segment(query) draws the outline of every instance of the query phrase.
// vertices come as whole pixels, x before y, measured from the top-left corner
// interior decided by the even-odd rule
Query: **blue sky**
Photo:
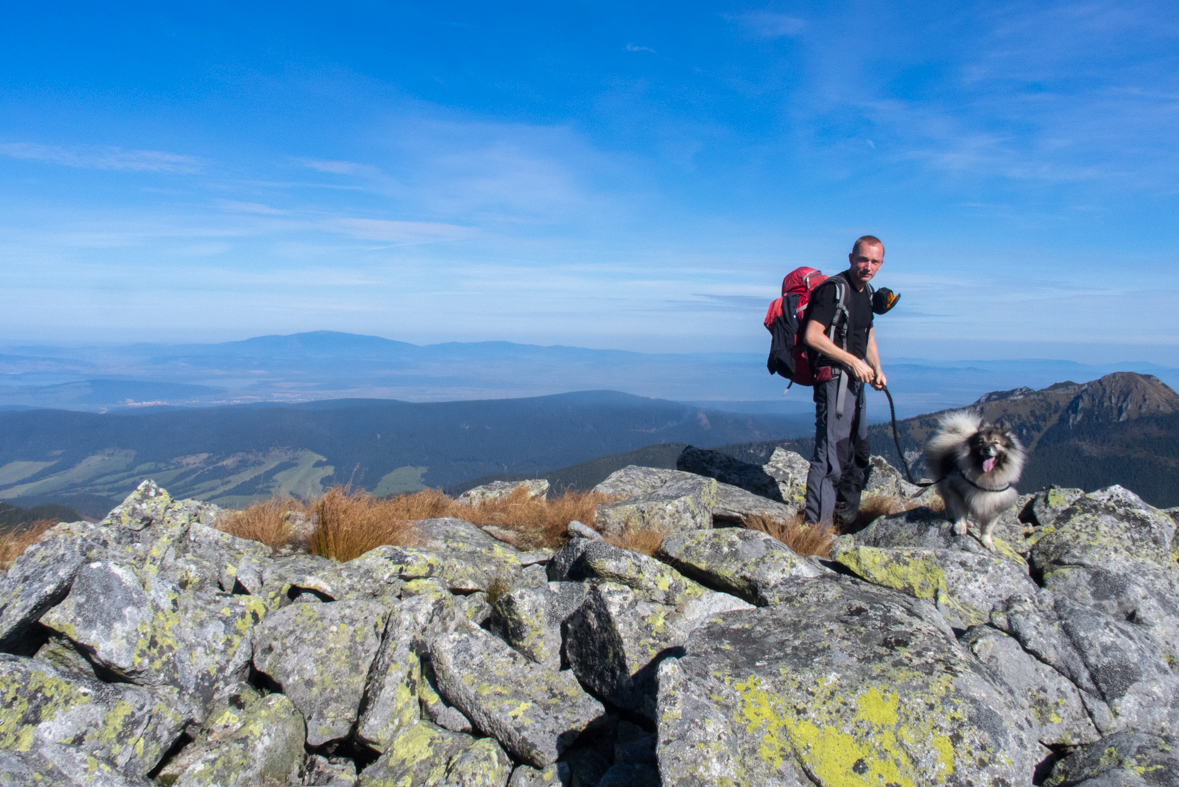
[[[646,351],[764,351],[769,337],[759,323],[784,274],[801,263],[838,271],[855,236],[871,231],[885,240],[887,259],[877,281],[904,293],[900,308],[877,321],[883,356],[930,358],[1048,357],[1096,362],[1143,360],[1179,366],[1178,274],[1171,264],[1179,207],[1179,11],[1174,3],[681,3],[393,4],[376,2],[207,4],[7,4],[0,42],[0,342],[217,341],[326,328],[420,343],[490,339]]]

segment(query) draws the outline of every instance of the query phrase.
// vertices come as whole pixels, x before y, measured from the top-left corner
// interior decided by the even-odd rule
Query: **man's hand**
[[[852,357],[852,363],[849,368],[856,380],[865,383],[871,383],[875,386],[875,380],[877,373],[865,360]]]
[[[882,370],[878,366],[874,371],[874,376],[870,383],[875,390],[883,390],[887,383],[886,377]]]

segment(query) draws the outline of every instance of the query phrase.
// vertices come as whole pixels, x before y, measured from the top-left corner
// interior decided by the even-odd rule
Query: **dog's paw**
[[[954,526],[954,531],[956,535],[963,536],[967,535],[968,529],[968,525],[965,520],[961,520],[956,522]]]
[[[981,540],[983,544],[987,549],[993,553],[997,553],[997,549],[994,542],[993,537],[989,534],[984,534]]]

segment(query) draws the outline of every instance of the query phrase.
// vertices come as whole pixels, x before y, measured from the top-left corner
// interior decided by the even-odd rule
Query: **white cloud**
[[[224,211],[235,213],[242,213],[260,215],[287,215],[288,211],[278,209],[259,203],[245,202],[225,200],[217,200],[216,202]]]
[[[413,244],[432,243],[457,240],[471,236],[475,232],[472,228],[442,223],[394,221],[389,220],[354,218],[336,218],[327,220],[319,224],[320,229],[360,239],[402,244]]]
[[[314,170],[330,174],[353,175],[365,177],[378,177],[382,175],[381,171],[376,167],[360,163],[342,160],[303,159],[295,159],[304,166]]]
[[[650,47],[637,45],[632,43],[628,43],[625,48],[627,52],[646,52],[655,53],[656,50]]]
[[[159,151],[143,150],[126,150],[116,147],[63,147],[26,143],[0,143],[0,154],[17,159],[42,161],[80,168],[127,171],[192,173],[200,170],[202,161],[194,157]]]
[[[732,20],[736,20],[745,27],[754,35],[760,38],[773,39],[788,36],[796,36],[802,33],[806,26],[806,22],[799,18],[780,13],[765,11],[749,11],[739,15],[726,17]]]

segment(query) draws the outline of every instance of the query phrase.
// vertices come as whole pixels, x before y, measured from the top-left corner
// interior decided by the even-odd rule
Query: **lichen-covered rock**
[[[837,575],[799,581],[799,592],[787,603],[729,614],[696,630],[687,642],[685,657],[664,661],[659,674],[659,766],[663,787],[715,784],[802,785],[902,784],[931,785],[1028,784],[1034,763],[1032,739],[1021,712],[990,681],[986,670],[961,649],[932,607],[898,593]]]
[[[596,492],[622,498],[617,502],[598,505],[596,510],[595,527],[603,533],[619,535],[627,532],[656,531],[669,533],[708,528],[712,527],[712,515],[716,500],[717,483],[715,479],[679,471],[628,466],[612,474],[595,488]]]
[[[28,751],[0,751],[0,787],[29,787],[33,785],[45,785],[49,787],[138,787],[153,787],[153,783],[147,779],[120,772],[118,767],[88,754],[74,746],[45,744]]]
[[[790,584],[786,580],[819,576],[822,572],[784,544],[764,532],[734,528],[720,528],[668,536],[660,545],[657,555],[686,576],[708,587],[734,595],[759,606],[777,603],[782,589]]]
[[[919,507],[901,513],[877,518],[866,528],[853,535],[855,545],[887,548],[950,549],[983,554],[991,554],[974,535],[959,536],[954,533],[953,524],[946,519],[944,514],[924,507]],[[1005,540],[1001,534],[996,534],[995,541],[999,555],[1023,565],[1023,559]]]
[[[1107,737],[1071,754],[1056,764],[1045,784],[1049,787],[1179,787],[1179,743],[1173,735],[1165,737],[1135,732],[1124,732]]]
[[[710,592],[675,606],[650,601],[626,586],[603,582],[593,587],[580,609],[565,622],[566,655],[574,673],[582,684],[614,705],[631,710],[654,720],[656,708],[656,675],[661,660],[680,655],[682,645],[692,630],[704,620],[723,612],[750,608],[749,604],[727,594]]]
[[[688,445],[677,458],[676,470],[713,478],[727,487],[743,490],[764,500],[781,503],[782,499],[777,480],[766,472],[762,466],[741,460],[719,451],[703,449]]]
[[[1179,568],[1172,554],[1176,526],[1170,517],[1138,500],[1119,486],[1077,498],[1071,506],[1058,513],[1052,524],[1043,528],[1029,558],[1042,577],[1043,585],[1058,597],[1064,597],[1131,623],[1151,635],[1175,665],[1179,667],[1179,600],[1175,597],[1179,582]]]
[[[1036,527],[1043,528],[1053,524],[1057,516],[1079,498],[1085,495],[1083,489],[1069,488],[1047,487],[1033,496],[1030,510],[1033,523]]]
[[[190,763],[175,783],[177,787],[253,787],[257,785],[291,783],[299,777],[305,757],[304,748],[305,727],[303,717],[288,698],[281,694],[273,694],[256,700],[240,710],[226,706],[216,720],[214,732],[191,746],[196,748]]]
[[[513,767],[511,760],[494,738],[482,738],[475,741],[452,758],[447,767],[447,776],[446,783],[455,787],[504,787],[510,778]]]
[[[1128,732],[1115,734],[1083,748],[1057,763],[1045,784],[1049,787],[1179,787],[1179,742],[1173,737]]]
[[[111,511],[103,521],[103,525],[112,525],[136,530],[140,530],[153,524],[164,520],[174,502],[169,494],[150,480],[144,480],[121,504]]]
[[[545,479],[529,479],[520,481],[498,481],[475,487],[459,495],[458,500],[460,502],[474,505],[507,497],[519,489],[524,489],[529,498],[545,499],[550,489],[550,482]]]
[[[360,774],[358,787],[442,787],[448,784],[447,771],[452,761],[476,741],[471,736],[441,729],[427,722],[418,722],[396,735],[384,753]]]
[[[469,719],[458,710],[446,704],[438,693],[437,687],[438,681],[427,653],[421,660],[421,680],[418,687],[418,697],[420,702],[422,717],[428,721],[442,728],[453,732],[470,733],[474,728]]]
[[[575,539],[555,557],[549,568],[549,578],[555,581],[574,581],[601,580],[627,586],[642,598],[661,604],[677,605],[701,596],[708,591],[705,587],[656,559],[602,542]]]
[[[989,626],[976,626],[967,631],[960,641],[981,661],[988,666],[1011,690],[1016,701],[1025,704],[1038,727],[1036,737],[1044,746],[1073,746],[1093,742],[1099,738],[1076,687],[1052,667],[1039,661],[1023,650],[1016,640]]]
[[[302,784],[312,787],[355,787],[358,778],[355,764],[352,760],[341,757],[325,757],[321,755],[310,755],[307,759],[304,778]]]
[[[460,619],[452,620],[447,625],[432,631],[428,646],[431,661],[443,699],[470,719],[479,731],[495,738],[513,757],[540,768],[550,765],[572,741],[603,713],[602,705],[587,694],[568,672],[553,672],[530,661],[496,637]]]
[[[185,591],[152,575],[104,560],[81,567],[65,600],[42,617],[41,622],[84,648],[92,661],[137,686],[173,686],[202,713],[207,710],[219,687],[245,678],[249,666],[252,628],[266,614],[263,604],[255,597],[212,591]]]
[[[512,647],[532,661],[553,670],[560,669],[562,644],[561,627],[562,619],[554,613],[555,593],[546,586],[542,588],[515,588],[499,596],[492,605],[494,630]]]
[[[1031,596],[1015,595],[991,613],[991,624],[1018,640],[1023,649],[1070,680],[1078,689],[1087,712],[1100,733],[1106,735],[1125,730],[1164,733],[1179,727],[1179,679],[1160,646],[1148,632],[1139,627],[1047,591]]]
[[[72,523],[54,527],[21,554],[5,574],[0,575],[0,650],[8,652],[20,652],[30,625],[38,621],[45,612],[65,598],[79,569],[96,552],[104,547],[105,543],[99,530],[84,523]]]
[[[718,482],[716,500],[713,510],[713,523],[715,527],[742,526],[751,516],[759,516],[774,520],[788,520],[796,514],[795,509],[782,503],[758,495],[736,486]]]
[[[232,592],[238,583],[251,594],[259,595],[263,584],[263,573],[271,552],[269,548],[257,542],[236,537],[199,522],[189,525],[183,544],[185,557],[196,558],[206,562],[215,568],[219,585],[222,590]]]
[[[318,746],[347,736],[356,722],[368,675],[384,634],[388,611],[384,604],[374,601],[349,600],[323,604],[293,604],[269,615],[255,631],[253,662],[255,668],[275,681],[307,720],[307,744]]]
[[[1037,587],[1028,575],[1026,564],[992,555],[949,549],[921,549],[879,548],[860,546],[839,552],[836,560],[858,576],[871,583],[901,591],[916,598],[930,600],[951,624],[962,628],[987,622],[992,606],[1018,593],[1036,593]]]
[[[806,477],[809,471],[809,461],[797,453],[776,447],[769,461],[763,466],[764,472],[776,480],[780,498],[788,507],[800,512],[805,506]]]
[[[414,525],[416,534],[421,543],[420,547],[407,548],[403,551],[412,553],[420,549],[433,552],[441,562],[441,574],[452,591],[486,591],[496,578],[512,583],[522,568],[518,557],[519,553],[516,549],[488,535],[472,524],[453,517],[415,521]]]
[[[863,498],[882,497],[909,497],[919,492],[921,488],[905,480],[900,471],[889,463],[884,457],[877,455],[871,455],[867,478],[862,493]]]
[[[369,674],[368,684],[360,709],[357,738],[379,751],[383,751],[394,737],[420,719],[419,684],[422,679],[419,651],[422,647],[421,637],[438,604],[428,596],[419,596],[406,600],[390,609],[383,642]]]
[[[145,689],[125,684],[107,684],[60,671],[44,663],[5,654],[0,654],[0,742],[0,750],[28,752],[55,746],[68,747],[87,757],[106,763],[132,779],[142,778],[152,769],[182,732],[186,719],[168,702]],[[42,755],[68,772],[72,759],[62,760],[48,748]]]
[[[567,765],[563,770],[560,764],[553,764],[542,770],[539,770],[527,765],[520,765],[513,771],[508,783],[508,787],[567,787],[570,783],[568,779],[561,776],[561,771],[564,770],[567,776],[568,770]]]

